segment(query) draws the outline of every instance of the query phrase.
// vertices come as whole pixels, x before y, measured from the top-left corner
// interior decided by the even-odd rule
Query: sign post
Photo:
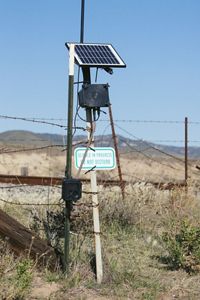
[[[102,257],[101,248],[100,231],[99,210],[99,205],[97,193],[97,186],[96,171],[94,167],[90,172],[91,176],[91,189],[92,197],[93,217],[94,230],[95,246],[96,267],[96,271],[97,283],[101,284],[103,277],[103,268]],[[88,142],[90,142],[90,148],[94,148],[94,140],[95,122],[92,117],[92,110],[87,108],[86,111],[87,124],[88,136]]]

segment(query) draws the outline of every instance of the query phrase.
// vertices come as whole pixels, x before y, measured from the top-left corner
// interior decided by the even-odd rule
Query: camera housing
[[[82,196],[82,184],[80,180],[81,179],[69,178],[71,179],[64,178],[62,184],[62,199],[65,201],[71,201],[75,202],[79,200]]]
[[[110,105],[109,94],[108,90],[109,86],[108,84],[83,84],[82,88],[79,92],[78,94],[79,102],[80,107],[87,108],[94,108],[107,107]]]

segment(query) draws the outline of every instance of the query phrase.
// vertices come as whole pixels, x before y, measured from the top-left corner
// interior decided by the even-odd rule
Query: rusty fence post
[[[119,152],[117,144],[117,139],[115,131],[114,123],[112,114],[111,103],[109,106],[109,111],[110,121],[112,132],[113,141],[116,155],[116,160],[118,171],[119,178],[120,182],[120,186],[122,195],[123,200],[125,196],[125,182],[123,180],[121,168],[120,161]]]

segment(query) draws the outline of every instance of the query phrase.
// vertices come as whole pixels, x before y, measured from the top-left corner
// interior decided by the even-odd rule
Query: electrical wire
[[[77,110],[77,115],[81,121],[86,122],[87,122],[87,120],[81,117],[79,113],[80,105]]]
[[[93,123],[91,122],[90,130],[90,134],[88,140],[84,154],[82,159],[78,170],[76,175],[77,179],[80,175],[81,170],[86,158],[87,154],[88,151],[92,143],[93,139]]]
[[[78,113],[79,108],[78,103],[78,96],[79,88],[80,72],[80,65],[78,68],[78,74],[76,85],[77,83],[76,96],[77,97],[76,101],[77,99],[76,104],[76,112],[74,118],[74,128],[75,128],[73,133],[72,136],[72,140],[76,133],[76,125]]]

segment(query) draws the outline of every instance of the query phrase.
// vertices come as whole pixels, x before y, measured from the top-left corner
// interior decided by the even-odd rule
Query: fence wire
[[[180,157],[161,149],[159,145],[155,145],[154,143],[184,143],[184,140],[172,140],[168,139],[152,140],[148,140],[137,137],[136,135],[119,125],[119,123],[125,123],[164,124],[184,124],[184,121],[176,120],[151,120],[117,119],[113,121],[116,128],[117,128],[133,139],[133,141],[136,141],[144,146],[141,148],[133,146],[131,142],[127,138],[123,138],[123,142],[126,144],[126,148],[121,154],[124,158],[126,154],[136,153],[140,154],[144,157],[153,162],[161,165],[168,168],[176,170],[180,170],[184,168],[184,158]],[[24,117],[12,116],[4,115],[0,115],[0,119],[5,120],[12,120],[43,124],[58,127],[66,130],[67,126],[56,122],[66,122],[67,125],[67,119],[60,118],[46,118]],[[22,152],[28,152],[42,150],[50,148],[62,148],[61,152],[67,150],[67,146],[63,144],[55,144],[51,143],[43,146],[38,147],[34,147],[15,149],[10,149],[3,147],[0,148],[0,154],[8,154]],[[158,153],[170,158],[175,161],[179,162],[180,164],[178,167],[166,161],[160,161],[156,156],[151,153],[151,150]],[[107,122],[109,123],[101,136],[97,138],[96,142],[102,144],[105,136],[105,132],[110,125],[110,119],[100,119],[99,122]],[[190,173],[197,175],[199,174],[197,168],[193,171],[194,166],[193,162],[189,161],[188,165],[190,168]],[[86,140],[79,142],[73,144],[74,147],[81,145],[86,145]],[[86,132],[87,128],[76,126],[76,121],[74,125],[74,130],[80,129]],[[195,125],[199,125],[200,121],[189,121],[188,124]],[[188,144],[191,143],[200,143],[200,140],[188,140]],[[35,140],[33,139],[29,142],[46,142],[42,139]],[[22,142],[26,140],[24,139],[16,140],[16,142]]]

